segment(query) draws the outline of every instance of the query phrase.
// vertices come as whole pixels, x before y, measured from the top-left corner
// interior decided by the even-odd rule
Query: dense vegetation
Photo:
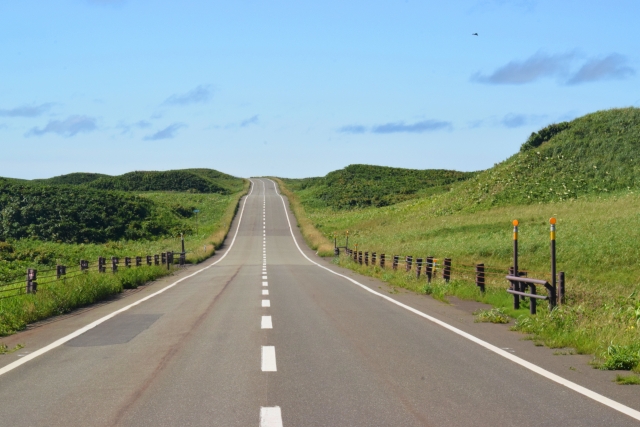
[[[169,191],[199,193],[231,194],[243,190],[243,180],[215,170],[202,168],[200,169],[190,169],[163,171],[136,171],[117,176],[94,173],[72,173],[46,179],[39,179],[31,181],[19,180],[24,183],[35,183],[51,185],[72,185],[81,186],[104,190],[133,191],[137,192],[144,191]]]
[[[469,173],[445,170],[417,170],[365,165],[351,165],[343,169],[332,172],[321,178],[311,178],[296,180],[285,180],[288,186],[295,191],[305,190],[307,203],[316,203],[320,206],[329,206],[335,209],[351,209],[371,206],[376,207],[387,206],[418,197],[440,193],[448,190],[453,183],[470,178],[474,173]]]
[[[154,205],[150,201],[133,195],[66,186],[19,184],[13,184],[0,179],[0,240],[29,238],[70,243],[95,242],[105,242],[109,240],[150,238],[168,233],[171,222],[160,222],[154,214]]]
[[[291,187],[294,191],[292,206],[301,205],[307,222],[314,225],[325,242],[337,232],[341,237],[349,229],[351,244],[358,244],[362,250],[381,253],[454,259],[454,280],[448,284],[440,280],[428,285],[405,273],[361,267],[345,259],[338,261],[343,265],[381,278],[391,284],[443,298],[452,295],[491,303],[518,319],[514,328],[533,334],[534,338],[554,347],[572,347],[578,352],[595,354],[599,367],[640,370],[640,262],[640,218],[639,167],[640,151],[640,108],[626,108],[596,112],[558,126],[548,127],[534,134],[522,151],[494,167],[452,186],[450,191],[430,197],[421,197],[386,207],[337,210],[318,199],[310,200],[315,194],[306,189]],[[548,219],[551,215],[558,218],[558,268],[567,273],[568,304],[550,313],[541,304],[537,317],[528,317],[526,304],[520,311],[512,311],[504,275],[511,262],[511,219],[520,219],[520,265],[535,277],[549,279],[549,248]],[[489,285],[487,293],[482,296],[473,283],[473,265],[480,261],[493,268],[496,273],[488,275]]]
[[[210,178],[203,174],[197,173],[192,170],[176,170],[163,172],[151,171],[136,171],[113,177],[109,176],[101,177],[86,184],[88,187],[105,190],[136,191],[169,191],[202,193],[208,193],[231,194],[233,190],[224,185],[222,185],[216,180]]]
[[[76,173],[72,173],[58,176],[52,178],[44,179],[37,179],[32,181],[45,184],[56,185],[62,185],[66,184],[71,185],[76,185],[85,184],[96,180],[103,177],[108,177],[108,175],[96,173],[87,173],[80,172]]]

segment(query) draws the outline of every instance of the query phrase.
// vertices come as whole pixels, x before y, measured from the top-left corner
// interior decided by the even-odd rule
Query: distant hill
[[[161,221],[155,214],[155,207],[152,202],[143,198],[122,193],[101,191],[78,186],[35,184],[31,183],[25,184],[14,183],[8,180],[0,180],[0,242],[9,239],[32,238],[70,243],[97,242],[105,242],[110,240],[152,238],[167,233],[171,224],[165,220]]]
[[[158,171],[135,171],[116,176],[94,173],[72,173],[51,178],[28,181],[24,180],[19,182],[53,185],[80,185],[103,190],[130,191],[170,191],[204,193],[232,194],[243,189],[244,180],[212,169],[184,169],[182,170]]]
[[[232,193],[231,189],[219,182],[197,173],[185,170],[161,171],[139,171],[127,173],[119,176],[112,176],[102,177],[86,184],[88,187],[105,190],[134,191],[168,191],[210,193],[228,194]]]
[[[307,205],[313,201],[319,206],[329,206],[335,209],[348,209],[372,206],[377,207],[390,205],[414,198],[441,193],[448,190],[452,184],[461,181],[471,178],[476,173],[445,170],[418,170],[356,164],[330,173],[320,178],[311,178],[295,180],[291,179],[285,179],[286,184],[295,191],[304,190],[305,196],[301,195]]]
[[[58,176],[46,179],[36,179],[32,181],[35,182],[54,185],[62,185],[66,184],[71,185],[76,185],[85,184],[96,180],[103,177],[108,177],[108,175],[96,173],[85,173],[79,172],[77,173],[72,173]]]
[[[433,203],[434,208],[445,212],[502,206],[566,200],[589,194],[604,194],[621,190],[640,190],[640,108],[624,108],[595,112],[571,121],[549,126],[533,134],[523,145],[521,151],[492,168],[478,174],[467,181],[455,186],[451,192],[438,197]]]

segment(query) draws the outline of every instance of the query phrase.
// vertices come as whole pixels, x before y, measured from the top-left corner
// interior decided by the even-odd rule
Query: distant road
[[[208,262],[147,286],[132,296],[23,333],[12,339],[26,343],[25,351],[0,357],[0,425],[13,426],[486,426],[638,426],[634,410],[584,389],[578,392],[563,378],[550,378],[538,365],[526,366],[508,352],[439,322],[448,310],[423,297],[389,295],[379,282],[350,273],[316,257],[303,243],[294,220],[271,180],[254,179],[251,193],[243,200],[225,249]],[[95,326],[82,333],[76,331],[93,322]],[[118,314],[104,321],[104,317],[122,309]]]

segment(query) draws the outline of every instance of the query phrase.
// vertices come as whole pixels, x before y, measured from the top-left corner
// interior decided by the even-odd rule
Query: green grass
[[[614,380],[617,384],[624,385],[640,385],[640,377],[636,375],[629,375],[627,376],[619,375],[620,374],[616,375],[616,379]]]
[[[510,317],[505,313],[504,309],[500,308],[492,308],[494,309],[483,310],[479,310],[474,313],[475,317],[475,322],[482,323],[488,323],[505,324],[510,322]]]
[[[131,269],[121,268],[117,274],[90,272],[59,280],[49,284],[40,286],[36,294],[25,294],[12,298],[0,300],[0,336],[5,336],[24,329],[27,324],[53,316],[67,313],[76,308],[103,300],[114,294],[122,292],[123,289],[134,288],[172,272],[161,266],[145,266]]]
[[[357,243],[359,250],[386,254],[389,267],[392,255],[433,256],[438,259],[451,258],[453,262],[453,280],[447,284],[439,278],[430,285],[405,273],[360,266],[342,256],[338,262],[357,271],[380,278],[395,287],[403,287],[444,300],[450,295],[491,304],[516,320],[514,329],[531,334],[533,339],[554,348],[574,348],[577,353],[594,354],[596,367],[622,366],[638,370],[638,362],[634,357],[619,365],[619,360],[626,350],[617,353],[610,348],[636,349],[640,338],[640,262],[640,181],[636,177],[640,176],[640,109],[628,108],[594,113],[580,118],[551,132],[540,132],[543,136],[536,143],[492,168],[451,186],[448,192],[420,197],[388,206],[338,209],[324,202],[306,188],[299,187],[293,192],[299,197],[306,219],[325,239],[332,239],[335,232],[339,235],[339,244],[343,246],[345,231],[349,231],[351,248]],[[512,297],[506,293],[506,275],[512,257],[511,220],[520,220],[520,269],[529,271],[529,277],[549,280],[549,220],[551,216],[558,218],[557,237],[558,271],[566,271],[568,303],[549,313],[546,302],[538,302],[538,316],[529,317],[527,304],[517,311],[512,310]],[[486,295],[481,294],[474,284],[474,264],[483,262],[488,267]]]

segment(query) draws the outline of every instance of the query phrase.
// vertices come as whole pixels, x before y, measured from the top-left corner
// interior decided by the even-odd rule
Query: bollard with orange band
[[[518,266],[518,226],[519,222],[517,219],[512,221],[513,227],[513,270],[512,275],[518,277],[519,277]],[[514,298],[513,309],[519,309],[520,305],[520,297],[514,293]],[[514,290],[520,292],[521,292],[520,285],[518,282],[513,282]]]
[[[551,263],[551,285],[554,290],[556,289],[556,279],[557,281],[556,272],[556,231],[555,227],[556,221],[556,217],[549,218],[550,228],[550,241]]]

